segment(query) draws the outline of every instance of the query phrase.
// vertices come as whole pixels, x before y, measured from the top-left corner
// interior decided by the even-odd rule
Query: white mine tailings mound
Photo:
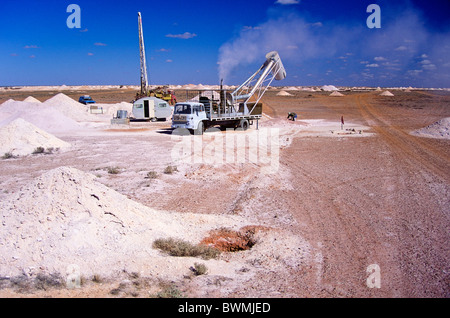
[[[160,274],[170,270],[181,274],[192,263],[192,259],[178,260],[168,265],[160,260],[165,256],[151,246],[154,240],[160,238],[174,237],[197,243],[211,230],[221,226],[236,229],[238,225],[243,227],[247,223],[236,216],[217,216],[186,213],[180,214],[158,211],[138,203],[96,181],[96,176],[68,167],[60,167],[49,171],[37,178],[30,184],[0,203],[0,209],[2,221],[0,235],[0,276],[26,274],[31,274],[40,271],[65,274],[68,267],[74,263],[85,277],[96,274],[110,275],[124,270]]]
[[[336,86],[330,85],[325,85],[321,87],[321,90],[326,91],[338,91],[338,88],[334,87]]]
[[[293,95],[283,90],[279,92],[275,95],[280,96],[293,96]]]
[[[37,99],[32,96],[27,97],[25,100],[24,98],[24,102],[35,103],[36,103],[40,104],[41,102]]]
[[[80,129],[81,126],[73,119],[68,117],[58,110],[51,106],[44,103],[19,101],[9,100],[0,105],[0,127],[9,123],[18,118],[21,118],[46,131],[52,133],[72,131],[76,131]]]
[[[411,133],[414,135],[425,137],[444,139],[450,139],[450,117],[448,117],[440,120],[424,128],[417,130]]]
[[[378,95],[383,96],[394,96],[394,94],[393,94],[389,91],[385,91],[380,94]]]
[[[89,109],[87,106],[80,103],[74,100],[63,93],[60,93],[42,103],[47,106],[50,106],[70,118],[77,121],[89,121],[93,117],[89,113]]]
[[[11,153],[14,155],[26,155],[30,154],[38,147],[43,147],[44,149],[51,148],[58,148],[62,150],[70,147],[70,144],[42,130],[21,118],[19,118],[0,128],[0,138],[1,142],[0,147],[0,154]]]
[[[343,95],[343,94],[337,91],[335,91],[328,96],[340,97],[345,95]]]
[[[34,97],[30,96],[23,101],[15,101],[10,99],[0,105],[0,128],[18,118],[21,118],[50,133],[60,133],[64,134],[78,132],[86,129],[90,129],[91,123],[110,124],[110,118],[117,113],[117,110],[127,110],[130,114],[132,110],[132,104],[125,102],[110,104],[94,104],[94,106],[99,107],[103,109],[103,114],[90,114],[90,106],[84,105],[74,100],[63,93],[59,93],[42,103]]]

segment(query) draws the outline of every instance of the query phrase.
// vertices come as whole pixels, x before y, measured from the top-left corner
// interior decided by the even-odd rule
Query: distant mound
[[[275,95],[280,96],[293,96],[293,95],[283,90],[279,92]]]
[[[426,137],[444,139],[450,139],[450,117],[448,117],[440,120],[428,126],[418,130],[417,130],[411,133],[418,136]]]
[[[343,94],[337,91],[335,91],[328,96],[340,97],[345,95],[343,95]]]
[[[378,95],[383,96],[394,96],[394,94],[393,94],[389,91],[385,91],[380,94]]]
[[[38,104],[42,103],[37,99],[32,96],[28,96],[25,100],[24,98],[24,102],[36,103],[40,103]]]
[[[338,91],[338,88],[334,87],[336,86],[330,85],[325,85],[321,87],[321,90],[326,91]]]

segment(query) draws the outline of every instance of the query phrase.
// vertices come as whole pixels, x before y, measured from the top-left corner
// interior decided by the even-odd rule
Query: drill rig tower
[[[142,22],[141,14],[142,13],[138,12],[139,37],[140,55],[140,86],[141,84],[140,95],[143,96],[148,96],[148,82],[147,69],[145,53],[145,49],[143,33]]]

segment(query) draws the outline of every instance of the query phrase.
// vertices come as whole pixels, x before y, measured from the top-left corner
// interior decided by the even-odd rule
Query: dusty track
[[[374,105],[374,101],[367,100],[367,96],[357,96],[357,104],[364,117],[368,118],[374,122],[373,128],[388,147],[395,164],[395,174],[399,177],[393,182],[397,190],[393,201],[389,202],[393,216],[393,223],[397,224],[399,268],[403,271],[403,281],[408,287],[405,291],[407,296],[416,297],[431,296],[440,289],[444,292],[448,283],[448,264],[442,255],[449,255],[449,249],[447,243],[449,238],[448,215],[449,199],[447,190],[439,191],[440,184],[449,184],[450,180],[449,170],[450,157],[446,148],[429,140],[412,136],[405,130],[391,123],[388,117],[377,109]],[[425,116],[424,120],[434,120],[434,116]],[[427,286],[431,281],[433,286]]]

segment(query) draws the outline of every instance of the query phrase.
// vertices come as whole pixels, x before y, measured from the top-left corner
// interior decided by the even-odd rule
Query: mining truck
[[[188,129],[192,133],[202,135],[206,129],[214,126],[218,126],[222,129],[230,128],[246,130],[256,121],[257,129],[259,120],[262,116],[262,104],[260,101],[265,92],[274,79],[281,80],[286,77],[286,72],[279,56],[275,50],[266,54],[266,60],[258,70],[242,84],[231,93],[223,89],[221,83],[219,96],[212,94],[209,95],[200,93],[197,99],[175,104],[172,119],[172,123],[171,127],[174,129],[181,128]]]

